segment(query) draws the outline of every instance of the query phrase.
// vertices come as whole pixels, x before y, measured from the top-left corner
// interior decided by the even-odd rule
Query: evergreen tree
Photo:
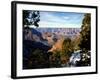
[[[26,26],[31,25],[33,25],[37,27],[39,27],[38,21],[39,23],[40,19],[40,12],[38,11],[26,10],[24,10],[23,13],[23,25],[28,25]]]
[[[81,29],[82,29],[80,33],[81,35],[81,40],[79,45],[80,47],[81,50],[82,48],[82,52],[81,59],[78,63],[77,66],[90,66],[91,64],[91,52],[90,54],[91,46],[91,15],[88,13],[84,15],[84,19],[83,20]]]
[[[70,38],[68,38],[64,40],[62,46],[62,54],[64,55],[71,56],[71,54],[73,51],[73,47],[72,42]]]
[[[68,38],[64,40],[62,46],[62,50],[60,56],[61,54],[61,60],[62,64],[65,64],[69,62],[69,57],[70,59],[71,54],[73,51],[73,47],[72,42],[70,38]]]
[[[80,33],[81,35],[81,40],[79,45],[82,50],[90,50],[91,48],[91,39],[90,41],[91,37],[91,15],[89,14],[85,14],[84,17],[82,24],[81,30],[82,29]]]

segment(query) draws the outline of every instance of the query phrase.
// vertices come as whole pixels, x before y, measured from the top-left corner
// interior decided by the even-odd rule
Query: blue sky
[[[53,27],[51,28],[56,27],[54,28],[58,27],[71,28],[80,28],[82,24],[82,21],[84,17],[84,13],[80,13],[68,12],[49,12],[41,11],[40,14],[40,19],[39,26],[42,27]]]

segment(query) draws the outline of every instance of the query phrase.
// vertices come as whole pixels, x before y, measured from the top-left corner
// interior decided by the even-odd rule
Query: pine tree
[[[38,21],[39,23],[40,19],[40,12],[38,11],[25,10],[23,12],[23,25],[30,26],[28,25],[33,25],[37,27],[39,27]]]
[[[88,12],[88,14],[85,14],[84,17],[82,24],[81,30],[82,29],[80,33],[81,35],[81,40],[79,45],[82,50],[90,50],[91,48],[91,39],[90,41],[91,37],[91,16]]]

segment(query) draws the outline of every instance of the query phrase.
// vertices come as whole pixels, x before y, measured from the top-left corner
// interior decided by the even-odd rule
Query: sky
[[[59,28],[57,27],[62,28],[80,28],[82,24],[82,21],[84,17],[84,13],[80,13],[70,12],[52,12],[40,11],[40,18],[39,27],[44,27],[55,28]]]

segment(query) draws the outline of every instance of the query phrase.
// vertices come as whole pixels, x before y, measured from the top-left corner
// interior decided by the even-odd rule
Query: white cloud
[[[50,22],[58,22],[58,23],[63,23],[67,21],[62,18],[62,16],[60,17],[53,14],[49,14],[50,13],[44,12],[42,13],[42,15],[40,15],[42,19],[45,21],[50,21]],[[42,18],[42,16],[44,17]],[[43,16],[44,15],[44,16]]]
[[[63,18],[68,20],[69,19],[71,18],[67,16],[63,17]]]
[[[73,17],[72,16],[68,16],[64,14],[60,16],[60,15],[58,15],[56,13],[42,12],[40,14],[41,17],[40,18],[41,19],[39,23],[39,25],[40,27],[49,27],[49,28],[67,28],[68,27],[68,28],[80,28],[81,27],[81,23],[75,23],[78,22],[76,20],[74,21],[74,19],[76,19],[76,17],[78,17],[78,16],[73,16]],[[73,21],[74,21],[74,22]]]
[[[81,26],[81,24],[65,24],[67,23],[64,24],[53,22],[42,21],[40,22],[39,23],[39,27],[44,28],[80,28]]]

